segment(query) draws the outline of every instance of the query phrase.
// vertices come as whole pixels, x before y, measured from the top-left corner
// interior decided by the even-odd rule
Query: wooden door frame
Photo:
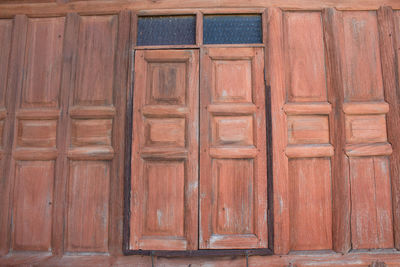
[[[198,256],[236,256],[243,255],[247,256],[254,255],[273,255],[273,221],[272,212],[273,208],[272,203],[273,196],[272,191],[272,135],[270,106],[271,108],[269,86],[265,84],[266,117],[267,153],[267,177],[268,193],[267,197],[268,201],[268,248],[254,249],[204,249],[180,251],[168,250],[133,250],[129,249],[130,245],[130,217],[131,213],[130,209],[131,175],[132,137],[133,125],[133,103],[134,81],[134,58],[136,50],[159,50],[159,47],[153,48],[147,47],[144,49],[133,49],[130,58],[130,79],[129,90],[127,98],[127,107],[125,137],[125,161],[124,192],[124,198],[123,253],[126,255],[141,255],[156,256],[175,257]],[[206,47],[255,47],[255,45],[211,45]],[[202,50],[203,46],[194,48],[184,47],[168,47],[163,48],[168,50],[177,49],[197,49]],[[264,45],[257,45],[257,47],[264,47]]]

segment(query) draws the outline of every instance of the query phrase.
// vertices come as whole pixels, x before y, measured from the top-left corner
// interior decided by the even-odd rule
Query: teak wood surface
[[[0,265],[57,266],[400,266],[400,111],[399,67],[400,31],[400,2],[395,0],[313,1],[224,1],[125,0],[109,1],[20,1],[2,0],[0,4],[0,148],[1,163],[0,192]],[[189,46],[136,47],[136,26],[139,15],[196,14],[196,44]],[[232,13],[262,14],[263,43],[254,45],[222,45],[206,46],[202,44],[202,15]],[[153,90],[148,94],[135,85],[143,77],[137,69],[144,64],[137,56],[146,54],[150,59],[146,70],[154,75],[142,82],[164,82],[172,93],[178,89],[175,99]],[[133,201],[143,207],[128,208],[133,195],[149,196],[147,202]],[[143,184],[143,190],[135,191],[137,181],[143,183],[143,176],[153,185],[150,194]],[[184,95],[175,84],[179,81],[193,83]],[[168,202],[172,208],[159,211],[145,208]],[[141,167],[130,166],[139,151],[143,162]],[[257,90],[238,90],[249,85],[249,77]],[[223,88],[223,80],[229,87],[224,92],[214,88]],[[146,227],[137,228],[147,215]],[[123,256],[137,250],[143,255]],[[183,73],[190,64],[189,79]],[[239,70],[233,78],[226,73]],[[222,189],[215,191],[218,178]],[[227,206],[237,207],[235,212],[227,210]],[[174,73],[176,83],[167,74]]]

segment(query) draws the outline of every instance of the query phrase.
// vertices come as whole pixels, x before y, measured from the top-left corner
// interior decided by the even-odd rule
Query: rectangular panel
[[[199,93],[198,82],[198,50],[154,50],[152,51],[136,51],[135,58],[135,76],[134,87],[142,89],[134,91],[133,132],[131,174],[131,206],[130,229],[130,249],[157,250],[194,250],[198,248],[198,118],[198,97]]]
[[[27,42],[26,46],[25,63],[26,74],[24,76],[21,107],[57,107],[59,104],[59,94],[61,78],[61,69],[65,18],[60,17],[58,18],[39,18],[29,19],[28,24]]]
[[[6,82],[8,71],[8,66],[10,56],[11,48],[13,21],[10,19],[0,19],[0,36],[3,36],[0,39],[0,45],[1,49],[0,50],[0,107],[3,107],[5,103],[5,97],[7,82]]]
[[[54,161],[17,161],[16,166],[14,196],[13,221],[13,250],[26,250],[49,251],[51,247],[53,187],[54,179]]]
[[[387,157],[363,157],[359,158],[349,158],[351,189],[351,205],[352,210],[351,217],[351,225],[352,245],[354,249],[375,248],[389,248],[393,247],[393,232],[392,217],[391,194],[389,168],[389,163]]]
[[[345,100],[350,101],[371,101],[383,99],[383,89],[381,67],[379,44],[379,36],[377,26],[376,12],[372,11],[368,12],[360,11],[355,12],[343,12],[344,34],[344,50],[345,70],[344,74],[345,86]]]
[[[118,22],[118,16],[80,16],[79,37],[75,87],[74,98],[74,104],[79,105],[109,105],[113,103],[113,92],[114,68],[117,39],[116,41]]]
[[[109,146],[111,145],[112,127],[112,119],[76,119],[72,121],[71,138],[71,146],[91,146],[104,145]]]
[[[146,140],[145,142],[146,146],[173,147],[185,147],[185,137],[186,131],[185,127],[186,123],[184,118],[159,119],[154,118],[150,118],[145,120],[145,136]]]
[[[202,51],[201,64],[201,96],[200,157],[200,241],[199,245],[201,249],[234,249],[267,248],[268,239],[267,218],[267,181],[266,158],[265,98],[264,75],[264,54],[262,48],[208,48]]]
[[[217,200],[213,205],[214,220],[213,225],[213,233],[216,235],[254,234],[254,202],[253,198],[254,184],[254,173],[253,175],[254,163],[252,159],[215,159],[212,164],[213,172],[213,199]]]
[[[316,101],[326,101],[327,96],[325,71],[324,44],[322,29],[321,16],[320,12],[285,12],[284,19],[285,31],[285,38],[286,62],[287,66],[286,85],[288,89],[288,100],[293,102]]]
[[[213,66],[214,71],[212,73],[215,80],[215,88],[213,92],[213,102],[241,102],[252,103],[252,92],[253,88],[252,81],[252,63],[249,59],[245,58],[244,59],[232,61],[233,60],[213,60]]]
[[[332,248],[332,206],[330,166],[330,158],[313,158],[311,159],[291,159],[289,162],[289,175],[290,183],[289,187],[290,201],[289,214],[290,212],[290,250],[323,250]]]
[[[56,147],[56,134],[57,120],[19,120],[18,123],[17,146],[20,147]]]
[[[229,145],[250,146],[254,144],[253,131],[254,131],[253,124],[253,116],[214,116],[212,124],[212,145],[216,146],[225,145]]]
[[[101,161],[70,161],[68,185],[67,202],[65,245],[66,251],[75,252],[108,252],[109,207],[110,169],[109,162]]]
[[[192,15],[186,15],[184,16],[144,16],[138,18],[137,28],[137,46],[150,45],[187,45],[196,43],[196,16]]]
[[[383,142],[387,141],[386,122],[385,115],[383,114],[381,115],[346,115],[345,119],[346,127],[346,139],[347,143],[351,144],[360,143],[370,143]]]
[[[329,143],[329,131],[328,116],[288,116],[287,120],[288,124],[288,144],[316,144]]]
[[[174,236],[184,238],[184,208],[185,170],[185,163],[182,161],[178,162],[172,161],[146,161],[144,165],[144,188],[140,189],[144,191],[145,199],[143,199],[144,210],[145,216],[143,222],[143,239],[147,236]]]

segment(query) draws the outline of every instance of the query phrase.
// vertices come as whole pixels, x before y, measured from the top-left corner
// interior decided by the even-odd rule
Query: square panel
[[[253,145],[253,116],[249,115],[250,116],[214,116],[212,123],[212,145],[216,146],[221,145],[233,145],[248,146]]]
[[[168,119],[158,118],[145,119],[145,145],[148,146],[167,147],[171,146],[176,147],[185,147],[185,133],[186,135],[185,118],[172,118]]]
[[[214,102],[229,102],[233,103],[242,102],[252,102],[252,67],[251,60],[215,60],[213,63],[215,80]]]
[[[149,63],[148,86],[150,86],[150,90],[148,92],[146,104],[185,104],[186,96],[186,88],[187,84],[186,77],[186,63],[168,62],[157,62],[153,63]]]

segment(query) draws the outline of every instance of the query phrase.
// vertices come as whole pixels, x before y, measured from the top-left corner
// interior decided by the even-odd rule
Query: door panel
[[[201,249],[232,249],[267,248],[267,185],[266,162],[265,96],[263,75],[264,71],[264,54],[262,48],[209,48],[202,51],[201,60],[201,82],[200,167],[200,240],[199,245]]]
[[[160,50],[158,51],[137,51],[135,57],[135,77],[133,123],[131,204],[130,249],[157,250],[195,250],[198,246],[198,110],[198,96],[199,92],[198,83],[198,50]]]

